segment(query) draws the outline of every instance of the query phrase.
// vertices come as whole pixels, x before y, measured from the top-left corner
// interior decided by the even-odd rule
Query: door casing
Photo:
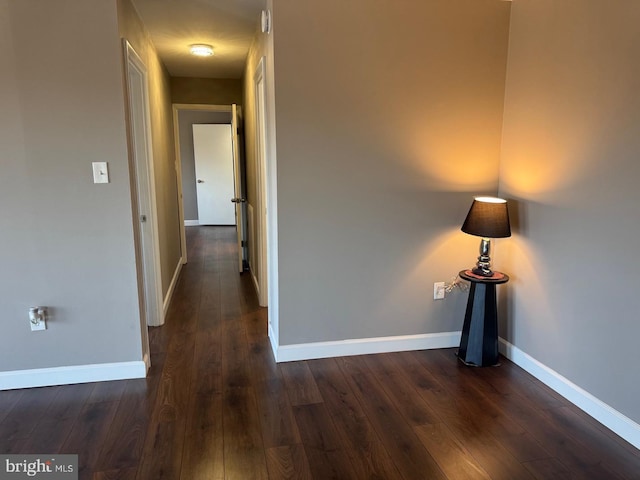
[[[133,223],[140,304],[142,348],[145,361],[150,366],[148,333],[147,326],[158,326],[164,323],[160,269],[159,242],[151,135],[147,71],[144,62],[125,38],[123,42],[125,83],[127,99],[127,113],[129,164],[131,183]]]

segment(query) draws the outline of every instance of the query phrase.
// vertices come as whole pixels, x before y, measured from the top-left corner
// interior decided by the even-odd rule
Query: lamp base
[[[490,239],[486,238],[482,238],[480,245],[479,252],[480,254],[477,258],[477,262],[476,267],[472,271],[475,275],[489,277],[493,275],[493,273],[490,268],[491,264],[490,259],[490,250],[491,244]]]
[[[476,275],[485,277],[489,277],[493,276],[493,271],[488,268],[480,267],[482,266],[477,266],[476,268],[472,269],[472,273]]]

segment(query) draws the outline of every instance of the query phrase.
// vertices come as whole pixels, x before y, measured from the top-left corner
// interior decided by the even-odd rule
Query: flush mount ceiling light
[[[190,46],[190,51],[193,55],[205,57],[214,55],[213,46],[206,44],[194,44]]]

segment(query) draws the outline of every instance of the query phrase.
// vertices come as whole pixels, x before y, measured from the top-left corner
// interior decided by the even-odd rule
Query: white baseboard
[[[197,220],[184,220],[184,225],[187,226],[199,226],[199,220],[195,219]]]
[[[513,345],[500,337],[499,342],[500,352],[517,365],[545,384],[631,444],[640,450],[640,425],[614,409],[591,394]]]
[[[277,362],[283,362],[335,357],[382,353],[431,349],[448,348],[458,346],[460,342],[461,332],[445,332],[441,333],[356,339],[279,346],[269,332],[273,350]]]
[[[144,360],[136,361],[112,363],[58,367],[0,372],[0,390],[7,390],[38,387],[84,383],[139,378],[146,378],[147,366]]]
[[[173,277],[166,294],[164,299],[163,306],[163,319],[166,317],[170,303],[174,293],[181,271],[184,262],[183,261],[182,257],[181,257],[175,269]]]

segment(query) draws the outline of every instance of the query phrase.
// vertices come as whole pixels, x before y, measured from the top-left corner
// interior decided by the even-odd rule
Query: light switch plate
[[[108,165],[107,162],[92,162],[93,173],[93,177],[94,183],[109,183]]]

